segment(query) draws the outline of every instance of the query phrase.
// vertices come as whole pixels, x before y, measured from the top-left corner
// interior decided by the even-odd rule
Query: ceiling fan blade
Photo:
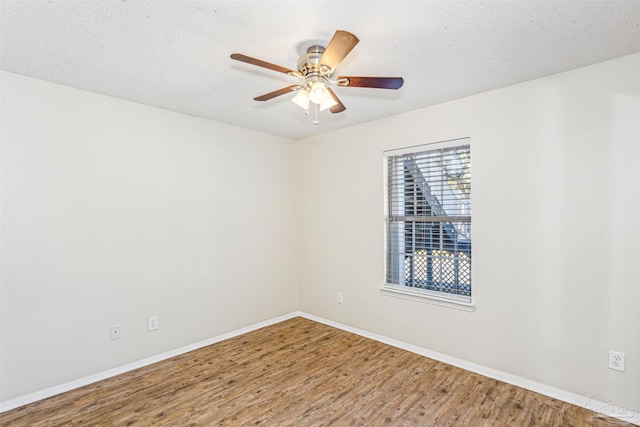
[[[337,77],[337,84],[340,86],[359,87],[389,89],[394,89],[396,90],[403,86],[404,80],[400,77],[366,77],[344,76]]]
[[[346,108],[339,99],[336,95],[331,88],[327,88],[328,91],[334,100],[338,104],[333,106],[329,109],[331,113],[339,113],[346,110]]]
[[[302,87],[299,85],[293,85],[286,87],[254,98],[254,100],[259,101],[266,101],[271,99],[300,89]]]
[[[235,53],[230,56],[232,59],[254,65],[262,67],[286,74],[295,73],[297,72],[291,69],[274,64],[254,58],[241,54]]]
[[[336,68],[358,43],[359,39],[354,35],[346,31],[339,30],[336,31],[329,44],[326,48],[318,64],[319,64],[320,69],[324,74],[329,74]],[[324,66],[329,68],[328,72],[322,71],[322,67]]]

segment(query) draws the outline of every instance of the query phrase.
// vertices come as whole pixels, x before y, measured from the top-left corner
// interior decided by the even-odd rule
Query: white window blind
[[[401,154],[387,154],[386,271],[385,287],[397,288],[424,296],[471,303],[471,159],[470,144],[465,145],[437,144],[419,147],[414,151],[403,150]]]

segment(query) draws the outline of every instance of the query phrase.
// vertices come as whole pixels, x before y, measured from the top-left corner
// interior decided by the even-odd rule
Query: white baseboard
[[[0,413],[62,393],[84,386],[164,360],[201,348],[274,324],[302,315],[298,312],[293,312],[288,314],[257,323],[189,345],[172,350],[105,371],[35,392],[15,398],[0,402]]]
[[[440,353],[400,341],[306,313],[300,311],[299,316],[324,324],[405,350],[497,380],[510,384],[553,398],[593,411],[595,416],[602,414],[618,419],[625,423],[630,423],[640,426],[640,413],[632,409],[627,409],[607,399],[604,395],[600,394],[589,396],[583,396],[534,381]]]
[[[297,311],[260,322],[189,345],[130,363],[125,365],[12,399],[0,402],[0,413],[93,383],[201,348],[268,326],[299,316],[311,320],[368,338],[479,374],[491,378],[548,396],[593,411],[595,416],[599,414],[607,415],[625,422],[640,426],[640,413],[632,409],[625,409],[608,400],[603,396],[583,396],[507,373],[410,344],[303,312]]]

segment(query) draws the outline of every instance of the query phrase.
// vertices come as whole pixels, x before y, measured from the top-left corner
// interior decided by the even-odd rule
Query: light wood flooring
[[[611,425],[593,417],[590,411],[356,335],[298,317],[90,385],[0,414],[0,426],[255,426],[474,426],[484,427],[519,426],[602,426]]]

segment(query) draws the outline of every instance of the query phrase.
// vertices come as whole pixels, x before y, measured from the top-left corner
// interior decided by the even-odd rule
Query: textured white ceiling
[[[3,70],[205,118],[293,138],[299,138],[387,116],[599,62],[640,51],[640,1],[533,0],[523,1],[327,1],[75,0],[1,0],[0,66]],[[340,75],[403,76],[406,84],[399,91],[340,87],[334,89],[348,110],[339,114],[321,113],[319,126],[285,95],[259,104],[253,97],[299,82],[294,77],[231,60],[228,55],[238,52],[293,69],[308,45],[327,42],[338,28],[358,35],[360,42],[337,70]]]

